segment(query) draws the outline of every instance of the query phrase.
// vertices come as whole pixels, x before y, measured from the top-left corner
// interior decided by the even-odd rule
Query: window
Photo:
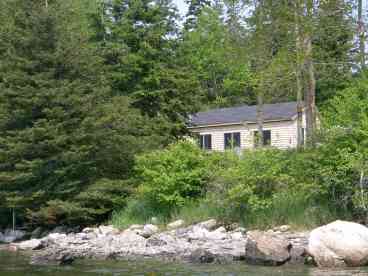
[[[270,146],[271,144],[271,130],[263,130],[263,146]],[[254,131],[254,146],[256,147],[258,146],[258,142],[259,138],[258,131]]]
[[[224,146],[225,150],[228,149],[240,148],[241,144],[240,139],[240,132],[236,132],[232,133],[225,133],[224,136]]]
[[[200,135],[199,138],[200,147],[203,149],[211,150],[212,148],[212,138],[211,134],[207,134],[205,135]]]
[[[305,143],[305,128],[301,128],[301,145],[304,145]]]

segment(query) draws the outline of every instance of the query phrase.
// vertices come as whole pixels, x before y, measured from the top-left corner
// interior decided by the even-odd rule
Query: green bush
[[[169,214],[173,210],[183,206],[188,202],[194,199],[201,197],[205,194],[205,187],[212,173],[213,164],[211,161],[211,154],[200,150],[197,146],[190,142],[183,141],[170,145],[167,149],[157,151],[137,157],[136,171],[138,176],[137,180],[140,184],[138,191],[138,198],[149,203],[151,208],[159,210],[163,213]]]

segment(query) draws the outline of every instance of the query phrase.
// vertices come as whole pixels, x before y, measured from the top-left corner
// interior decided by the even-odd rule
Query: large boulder
[[[356,223],[338,220],[327,225],[314,229],[310,234],[308,248],[308,252],[313,258],[317,265],[321,267],[361,266],[368,264],[368,228],[362,225]]]
[[[292,246],[290,242],[286,239],[272,234],[267,232],[257,231],[248,231],[248,236],[245,248],[245,258],[246,262],[252,264],[267,265],[276,266],[281,265],[289,261],[291,257],[290,252]]]

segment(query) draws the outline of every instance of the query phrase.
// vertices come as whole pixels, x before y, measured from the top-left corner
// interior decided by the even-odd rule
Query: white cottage
[[[240,106],[238,107],[216,109],[205,112],[200,112],[192,116],[189,129],[193,133],[199,135],[200,144],[203,149],[222,151],[233,148],[248,149],[256,147],[257,127],[256,117],[257,115],[257,106]],[[287,103],[265,104],[263,108],[264,125],[263,128],[263,145],[270,146],[282,149],[293,148],[297,146],[297,102],[285,102]],[[305,115],[303,111],[303,123],[302,128],[304,142],[305,138]]]

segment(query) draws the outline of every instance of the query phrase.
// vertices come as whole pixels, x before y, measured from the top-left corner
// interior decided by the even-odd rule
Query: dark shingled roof
[[[191,117],[190,126],[200,126],[222,124],[226,124],[247,122],[256,123],[256,114],[257,106],[248,106],[244,105],[246,106],[241,106],[229,108],[215,109],[204,112],[200,112],[195,114]],[[297,114],[297,102],[287,102],[286,103],[264,104],[263,109],[264,121],[285,120],[291,120],[293,116]]]

